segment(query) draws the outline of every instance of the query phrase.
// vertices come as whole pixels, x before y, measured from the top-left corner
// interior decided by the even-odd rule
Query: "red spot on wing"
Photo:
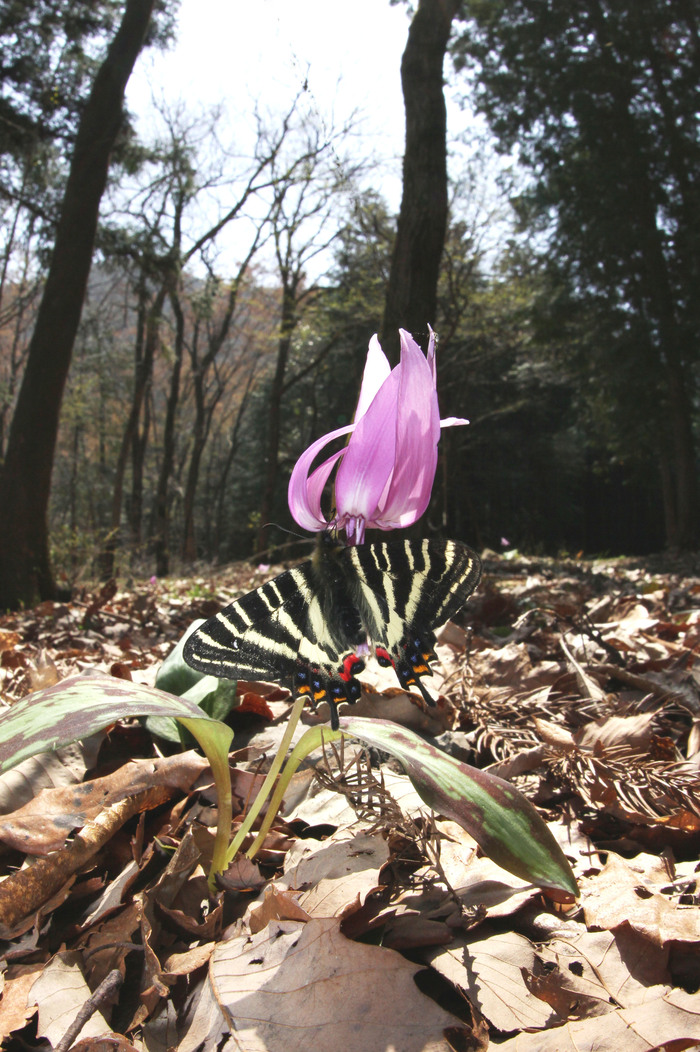
[[[339,676],[343,681],[348,682],[358,673],[364,669],[364,663],[356,654],[352,653],[343,658],[342,667]]]

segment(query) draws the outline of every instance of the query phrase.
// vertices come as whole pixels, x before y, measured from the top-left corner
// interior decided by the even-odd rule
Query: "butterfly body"
[[[227,678],[290,678],[296,692],[307,696],[311,702],[330,701],[332,725],[337,726],[337,703],[356,700],[362,689],[355,675],[363,669],[365,655],[373,651],[382,665],[393,664],[402,687],[418,686],[426,700],[430,700],[419,679],[430,672],[428,662],[433,658],[434,628],[455,615],[478,583],[481,568],[478,556],[465,546],[454,541],[402,540],[346,547],[324,535],[316,549],[314,557],[235,601],[192,633],[184,645],[186,663],[203,672]]]

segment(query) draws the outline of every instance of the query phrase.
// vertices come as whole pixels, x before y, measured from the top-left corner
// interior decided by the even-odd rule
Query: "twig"
[[[55,1047],[54,1052],[68,1052],[82,1029],[95,1012],[99,1010],[103,1004],[116,994],[123,981],[123,977],[119,969],[113,969],[84,1003],[80,1009],[73,1022]]]

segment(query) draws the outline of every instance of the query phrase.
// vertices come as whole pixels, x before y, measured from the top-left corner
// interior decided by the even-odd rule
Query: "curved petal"
[[[439,411],[434,382],[434,371],[419,347],[406,331],[400,329],[401,345],[401,378],[398,401],[395,467],[389,484],[380,501],[378,518],[384,522],[404,526],[416,521],[426,509],[432,488],[437,462],[437,445],[440,433]]]
[[[369,406],[390,374],[391,367],[380,345],[377,334],[374,334],[370,340],[362,381],[361,389],[355,414],[355,423],[365,415]]]
[[[337,461],[345,455],[344,447],[325,461],[308,476],[306,488],[307,502],[313,513],[325,525],[329,525],[321,509],[321,500],[326,483]]]
[[[368,521],[374,516],[379,499],[394,468],[396,440],[396,420],[399,380],[398,366],[385,381],[365,413],[357,422],[336,478],[336,506],[339,518],[346,516],[356,516]]]
[[[323,436],[310,445],[296,462],[289,481],[288,492],[288,504],[292,515],[299,526],[313,532],[325,529],[328,524],[321,511],[320,504],[321,493],[333,466],[344,450],[332,456],[313,473],[313,483],[308,476],[314,460],[320,451],[336,438],[349,434],[355,429],[355,425],[350,423]],[[321,473],[327,468],[324,478]]]
[[[436,386],[437,382],[436,367],[436,348],[437,340],[436,335],[431,326],[428,324],[429,336],[429,341],[427,351],[427,361],[431,370],[434,385]]]

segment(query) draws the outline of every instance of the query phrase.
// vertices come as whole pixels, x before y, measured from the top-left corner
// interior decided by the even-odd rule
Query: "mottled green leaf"
[[[169,717],[181,721],[199,743],[211,764],[219,801],[219,823],[214,850],[212,874],[221,871],[225,857],[231,821],[231,788],[228,767],[228,751],[233,735],[230,728],[206,715],[195,701],[170,694],[160,689],[115,678],[105,673],[92,670],[71,676],[50,687],[30,694],[0,714],[0,772],[7,770],[32,755],[53,750],[89,736],[120,719],[148,716]]]
[[[373,720],[356,717],[341,717],[339,730],[392,755],[400,761],[420,796],[435,811],[457,822],[472,835],[486,855],[506,870],[540,887],[561,890],[577,896],[578,890],[573,873],[561,849],[533,805],[508,782],[460,762],[401,726],[384,720]]]
[[[89,671],[71,676],[53,686],[28,695],[0,714],[0,771],[7,770],[29,756],[49,751],[87,737],[119,719],[141,716],[165,716],[188,720],[188,729],[197,720],[213,723],[218,728],[217,735],[227,738],[226,749],[231,740],[232,732],[222,724],[215,723],[190,699],[176,697],[156,688],[119,679],[98,671]]]

